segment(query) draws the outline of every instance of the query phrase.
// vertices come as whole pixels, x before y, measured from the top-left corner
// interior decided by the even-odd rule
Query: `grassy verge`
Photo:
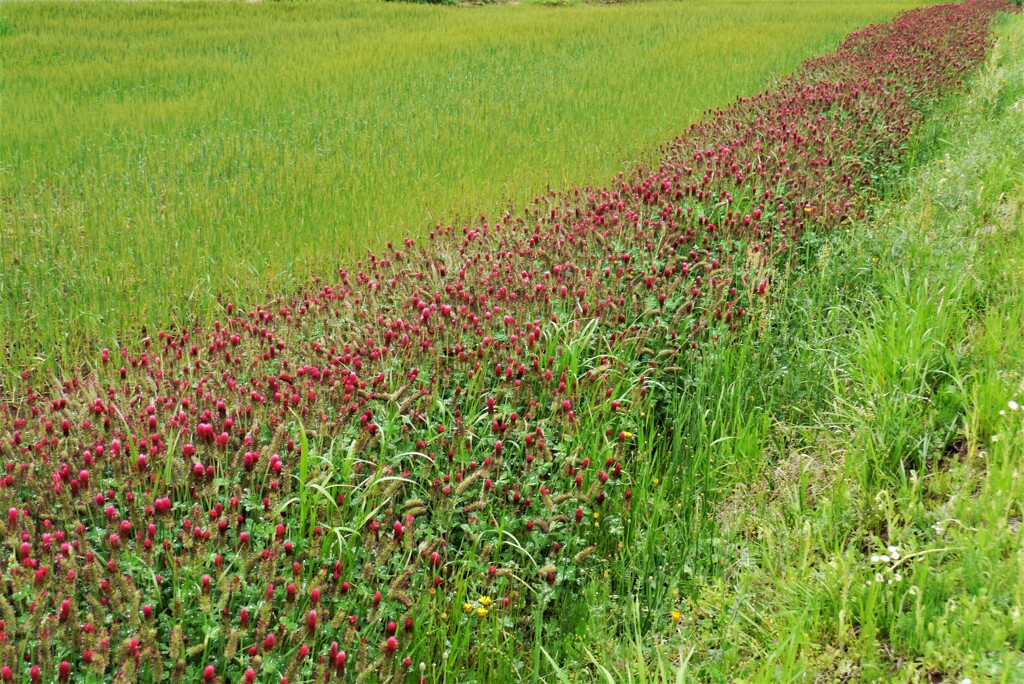
[[[957,99],[917,137],[917,169],[876,208],[874,221],[805,244],[806,271],[777,297],[784,302],[756,340],[737,347],[695,379],[675,411],[674,437],[649,448],[658,472],[645,479],[647,506],[642,545],[611,578],[589,592],[604,599],[590,614],[591,631],[563,647],[562,678],[619,681],[951,681],[1024,681],[1024,537],[1019,528],[1024,510],[1020,455],[1024,450],[1024,390],[1024,261],[1024,20],[1018,15],[1000,21],[1000,43],[968,94]]]

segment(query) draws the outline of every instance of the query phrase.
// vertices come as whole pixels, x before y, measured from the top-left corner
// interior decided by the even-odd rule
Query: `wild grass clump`
[[[538,197],[526,210],[456,227],[440,223],[421,247],[410,237],[292,296],[246,310],[229,303],[213,326],[154,330],[135,344],[102,352],[60,382],[24,370],[25,387],[0,411],[0,509],[7,509],[0,648],[4,678],[256,681],[397,680],[448,676],[489,681],[538,672],[555,636],[569,634],[592,618],[579,593],[602,568],[628,593],[658,602],[668,590],[653,581],[655,567],[683,559],[691,576],[716,560],[705,491],[716,464],[699,445],[735,442],[732,427],[759,421],[723,369],[755,369],[741,359],[754,351],[799,263],[791,257],[809,230],[825,231],[863,213],[874,188],[898,170],[913,131],[934,101],[955,89],[985,56],[991,18],[1009,5],[995,0],[974,0],[910,12],[851,35],[832,56],[814,59],[775,88],[716,112],[665,147],[658,168],[620,175],[612,185]],[[650,525],[680,524],[682,544],[670,555],[648,542]],[[652,503],[677,488],[688,508],[668,516]],[[685,467],[661,471],[658,453]],[[663,424],[668,415],[691,416],[675,425]]]

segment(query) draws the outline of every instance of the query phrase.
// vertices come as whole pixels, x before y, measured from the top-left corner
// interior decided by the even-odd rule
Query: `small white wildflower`
[[[881,573],[877,573],[875,577],[875,582],[880,583],[884,582],[884,578],[882,574]]]
[[[870,558],[870,562],[874,564],[879,562],[880,560],[880,556],[876,555],[872,555]]]
[[[1000,436],[998,435],[993,435],[991,438],[991,442],[994,443],[998,442],[1000,438]]]
[[[961,679],[959,683],[960,684],[972,684],[972,680],[970,678],[964,677],[966,678]]]
[[[1011,400],[1011,401],[1008,402],[1008,407],[1009,407],[1011,411],[1016,411],[1020,408],[1017,402]]]
[[[894,581],[898,583],[902,581],[903,577],[901,573],[895,573],[894,576]]]
[[[899,560],[900,556],[899,552],[897,547],[891,545],[887,547],[887,550],[894,561]]]
[[[889,563],[891,559],[888,555],[884,555],[879,556],[879,560],[884,563]]]
[[[1007,415],[1006,414],[1005,410],[1000,410],[998,413],[998,415],[1003,416]]]
[[[913,595],[917,595],[919,592],[918,588],[915,586],[911,586],[909,590],[908,589],[908,594]]]

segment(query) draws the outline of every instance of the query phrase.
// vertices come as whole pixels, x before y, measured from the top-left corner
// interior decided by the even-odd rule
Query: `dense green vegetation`
[[[0,679],[84,681],[289,681],[812,682],[1024,682],[1024,289],[1024,17],[998,16],[995,48],[977,71],[987,19],[1005,6],[980,1],[960,9],[986,18],[947,43],[941,76],[915,62],[903,79],[873,73],[915,55],[934,60],[951,17],[937,12],[802,70],[762,104],[788,135],[758,123],[742,133],[767,155],[794,148],[729,187],[737,197],[721,202],[713,171],[748,172],[743,144],[695,165],[711,192],[689,195],[688,147],[665,148],[666,172],[579,196],[561,195],[516,217],[402,244],[352,269],[356,246],[374,245],[427,214],[486,208],[508,194],[525,199],[538,167],[565,185],[611,170],[693,112],[641,110],[619,89],[609,110],[555,106],[557,87],[544,85],[549,118],[563,126],[557,165],[535,141],[544,127],[508,100],[462,101],[478,114],[499,102],[528,126],[489,127],[438,113],[437,102],[409,105],[423,115],[362,129],[368,166],[343,165],[344,125],[323,115],[327,102],[359,109],[382,82],[400,78],[407,96],[454,66],[445,50],[469,40],[489,58],[466,70],[497,68],[527,29],[492,40],[467,29],[493,20],[460,7],[461,34],[440,29],[435,8],[390,5],[198,5],[5,7],[0,42],[45,34],[70,15],[94,28],[88,54],[119,54],[130,23],[103,37],[94,16],[185,22],[224,39],[201,68],[166,30],[140,62],[166,76],[157,91],[108,64],[102,93],[121,82],[117,99],[16,115],[49,131],[38,140],[4,121],[4,210],[0,323],[13,392],[0,399],[0,571]],[[355,16],[423,22],[400,66],[384,69],[370,38],[333,67],[353,66],[345,99],[319,67],[342,6]],[[52,92],[82,93],[77,79],[31,60],[25,43],[4,76],[4,105],[44,72]],[[609,112],[652,127],[640,148],[586,137]],[[438,144],[443,136],[470,171],[447,172],[454,184],[386,181],[391,174],[455,163]],[[288,65],[288,85],[258,74],[284,68],[267,36],[302,36],[309,61]],[[696,150],[747,125],[749,109],[690,131]],[[329,190],[368,168],[379,175],[379,205]],[[798,167],[821,158],[826,136],[841,168],[868,167],[856,182]],[[617,32],[608,24],[604,39],[546,34],[558,46],[589,44],[583,63],[607,64],[597,44]],[[778,181],[791,165],[808,175],[765,202],[749,184]],[[343,284],[294,290],[308,271],[340,264]],[[568,28],[546,8],[500,7],[501,16]],[[607,11],[674,16],[670,4],[637,8],[574,7],[587,22]],[[767,59],[729,87],[740,93],[777,67]],[[391,135],[403,152],[377,168],[372,148]],[[215,327],[165,333],[172,322],[215,316]],[[802,9],[835,27],[838,7],[805,2]],[[283,298],[254,312],[225,303],[263,298],[269,291]],[[532,139],[513,162],[502,148],[517,135]],[[135,330],[125,352],[92,348]],[[98,227],[99,216],[133,220],[129,231]],[[727,4],[738,12],[771,11],[761,2]],[[965,90],[947,94],[957,73],[971,73]],[[262,34],[238,28],[251,8]],[[815,42],[784,48],[779,66]],[[235,119],[216,108],[230,98],[239,105]],[[55,358],[60,381],[37,370]],[[865,100],[840,99],[854,82]],[[333,141],[314,155],[318,130]],[[711,240],[691,228],[723,227]],[[866,111],[882,123],[858,128]],[[195,68],[188,93],[178,79]]]
[[[257,302],[294,288],[312,272],[330,273],[390,239],[427,230],[433,223],[526,201],[546,188],[602,181],[687,127],[703,110],[763,89],[767,78],[790,71],[807,56],[831,49],[843,35],[867,23],[885,20],[915,0],[840,3],[823,0],[658,2],[621,6],[444,8],[357,0],[343,3],[5,3],[0,41],[0,275],[0,368],[7,384],[21,367],[76,363],[82,354],[147,329],[223,315],[222,301]]]
[[[574,681],[743,681],[1023,682],[1024,671],[1024,545],[1020,527],[1024,511],[1024,399],[1024,129],[1024,20],[1019,16],[999,22],[1000,43],[968,95],[951,102],[917,137],[915,171],[878,204],[870,220],[805,244],[803,275],[792,282],[763,336],[699,373],[671,422],[686,438],[647,438],[643,446],[660,474],[645,513],[652,523],[645,547],[611,577],[635,577],[634,584],[596,581],[587,594],[591,612],[585,637],[559,643],[563,673]],[[693,514],[704,510],[706,528],[693,536]],[[694,559],[678,563],[678,549],[690,549]]]

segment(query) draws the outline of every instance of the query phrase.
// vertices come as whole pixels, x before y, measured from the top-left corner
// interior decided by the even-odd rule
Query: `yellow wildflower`
[[[478,599],[478,603],[485,607],[487,607],[491,605],[492,601],[489,597],[485,596],[482,597]]]
[[[489,611],[485,608],[483,607],[479,607],[476,611],[477,615],[481,618],[483,618],[487,616]]]
[[[671,617],[673,622],[677,623],[681,621],[682,616],[680,612],[674,609],[671,613]]]
[[[468,613],[472,612],[473,608],[472,604],[466,602],[463,606],[463,610],[467,613]]]

